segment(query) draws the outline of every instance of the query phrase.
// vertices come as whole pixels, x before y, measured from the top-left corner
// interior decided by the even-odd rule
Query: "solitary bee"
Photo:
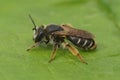
[[[35,43],[29,48],[26,50],[28,51],[35,47],[39,46],[41,43],[45,43],[48,44],[52,39],[53,43],[53,50],[51,54],[51,56],[49,62],[53,61],[55,57],[57,49],[61,46],[62,46],[68,49],[74,56],[79,57],[77,58],[81,60],[81,62],[82,62],[86,64],[87,64],[84,59],[76,48],[68,42],[64,41],[67,40],[69,41],[79,48],[83,49],[84,50],[93,50],[97,47],[96,43],[94,39],[94,36],[90,33],[84,30],[77,29],[73,28],[69,25],[65,24],[61,25],[52,24],[45,26],[46,25],[42,25],[38,27],[36,26],[34,21],[30,15],[29,16],[31,20],[34,25],[33,31],[34,33],[33,39]]]

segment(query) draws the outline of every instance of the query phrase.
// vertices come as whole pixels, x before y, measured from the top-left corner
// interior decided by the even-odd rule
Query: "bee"
[[[51,24],[45,26],[45,25],[38,26],[40,27],[36,26],[36,25],[34,21],[30,15],[29,16],[31,20],[34,25],[33,32],[34,32],[33,39],[35,43],[27,49],[27,51],[31,50],[33,48],[38,46],[42,43],[48,44],[51,41],[53,41],[53,50],[52,50],[50,58],[49,63],[55,59],[57,49],[61,46],[68,49],[74,56],[78,57],[79,60],[84,63],[87,64],[87,63],[79,52],[76,47],[77,47],[83,50],[92,50],[96,49],[97,46],[95,41],[94,39],[94,35],[87,31],[73,28],[73,27],[70,26],[72,25],[64,24],[61,25]],[[70,44],[71,43],[73,44]]]

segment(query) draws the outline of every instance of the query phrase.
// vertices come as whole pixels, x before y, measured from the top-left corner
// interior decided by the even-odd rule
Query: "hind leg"
[[[74,56],[78,57],[79,60],[83,63],[88,64],[84,59],[77,49],[73,46],[68,43],[63,42],[63,46],[67,48]]]

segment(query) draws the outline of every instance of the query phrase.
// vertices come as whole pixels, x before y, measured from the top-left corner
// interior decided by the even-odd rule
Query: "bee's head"
[[[42,25],[43,26],[35,27],[33,29],[33,39],[35,43],[38,42],[42,42],[42,41],[45,36],[44,26]]]
[[[33,32],[33,39],[35,43],[38,42],[42,42],[43,39],[45,35],[45,31],[44,33],[45,29],[44,31],[44,25],[38,27],[36,26],[34,21],[31,16],[30,14],[29,16],[31,20],[34,25]]]

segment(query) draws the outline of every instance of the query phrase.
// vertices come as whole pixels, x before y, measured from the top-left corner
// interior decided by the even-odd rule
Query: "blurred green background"
[[[120,80],[120,44],[120,27],[119,29],[120,21],[120,0],[49,0],[51,1],[45,0],[1,0],[0,3],[0,80]],[[80,52],[88,63],[88,65],[86,65],[82,63],[67,50],[65,49],[64,51],[61,47],[57,52],[56,59],[51,63],[49,64],[48,62],[52,48],[52,45],[47,46],[43,44],[43,45],[28,52],[26,50],[32,43],[33,45],[32,36],[32,29],[33,25],[30,20],[27,14],[31,14],[35,21],[37,25],[54,23],[57,24],[68,23],[72,24],[75,28],[83,29],[92,32],[96,37],[96,39],[98,46],[96,51],[88,52],[86,52],[79,50]]]

